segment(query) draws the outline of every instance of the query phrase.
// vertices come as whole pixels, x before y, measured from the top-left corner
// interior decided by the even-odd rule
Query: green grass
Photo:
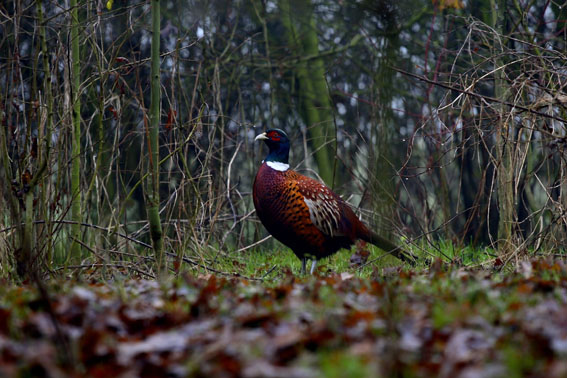
[[[466,266],[478,265],[491,260],[495,257],[495,252],[489,248],[478,249],[468,246],[460,248],[447,241],[440,241],[432,245],[422,242],[406,248],[423,260],[415,268],[385,253],[381,250],[371,245],[366,245],[370,252],[366,267],[350,266],[350,258],[357,248],[353,246],[350,250],[342,249],[333,255],[318,261],[317,270],[319,274],[325,274],[333,272],[339,273],[348,272],[360,278],[367,278],[373,276],[375,270],[394,267],[400,267],[407,269],[421,270],[429,267],[429,263],[437,258],[448,263],[456,263]],[[285,271],[290,270],[294,275],[301,276],[301,261],[295,256],[291,250],[278,243],[273,242],[264,247],[259,247],[239,253],[229,253],[220,257],[214,253],[202,255],[209,268],[229,274],[238,274],[243,276],[277,281],[279,277],[285,276]],[[198,274],[206,273],[205,269],[192,267],[192,271]],[[306,269],[310,269],[310,260]]]
[[[289,268],[294,275],[301,275],[301,262],[293,253],[290,249],[279,246],[274,249],[260,248],[253,249],[237,254],[234,253],[227,256],[217,258],[215,262],[208,267],[222,272],[231,273],[237,273],[244,276],[250,277],[261,278],[273,268],[275,268],[265,277],[273,279],[284,274]],[[320,273],[335,272],[348,272],[362,278],[371,276],[376,267],[383,267],[403,265],[409,267],[409,265],[405,264],[390,256],[388,256],[373,246],[369,261],[380,257],[374,262],[362,268],[354,267],[350,267],[350,258],[354,251],[344,249],[329,257],[319,260],[317,264],[317,271]],[[204,269],[199,269],[199,273],[204,273]],[[307,267],[309,270],[311,261],[309,261]],[[205,256],[205,261],[210,259]]]

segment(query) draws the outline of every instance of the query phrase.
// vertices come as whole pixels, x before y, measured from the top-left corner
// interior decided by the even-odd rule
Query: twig
[[[98,254],[95,250],[82,241],[74,237],[71,237],[72,241],[75,242],[76,242],[89,251],[96,257],[103,262],[106,263],[106,259]]]
[[[512,103],[488,96],[479,94],[468,90],[464,90],[450,85],[435,81],[422,76],[399,69],[395,67],[389,67],[392,69],[402,74],[425,82],[434,85],[450,90],[456,91],[460,93],[468,95],[490,102],[495,102],[513,108],[521,110],[537,115],[565,123],[567,123],[567,120],[560,117],[540,112],[524,106],[517,104]]]
[[[66,220],[60,220],[56,221],[49,221],[50,223],[61,224],[79,224],[84,227],[87,227],[108,232],[126,239],[130,241],[150,249],[153,247],[148,244],[141,241],[135,239],[129,236],[115,231],[111,231],[104,227],[96,225],[83,222],[78,222]],[[7,232],[19,226],[10,226],[3,229],[0,229],[0,233]],[[44,220],[36,220],[32,222],[35,224],[44,224],[47,222]],[[23,227],[23,223],[19,225]]]
[[[274,270],[276,269],[277,265],[274,265],[271,269],[266,272],[261,278],[262,280],[267,276]]]
[[[236,251],[236,253],[242,252],[251,248],[262,243],[267,240],[271,238],[273,236],[269,235],[262,239],[248,246],[241,248]]]
[[[227,182],[226,184],[227,188],[226,193],[226,197],[230,206],[233,216],[233,223],[229,230],[224,234],[221,244],[221,250],[224,245],[229,235],[233,230],[238,222],[237,220],[237,216],[235,208],[231,198],[230,191],[231,171],[233,163],[242,144],[241,140],[237,145],[234,153],[229,162],[227,170]]]
[[[89,264],[73,265],[60,267],[55,269],[55,271],[58,271],[66,269],[83,269],[97,267],[107,267],[124,268],[132,270],[142,275],[155,279],[155,276],[150,273],[142,271],[134,267],[129,265],[117,264],[95,263]]]
[[[192,260],[186,257],[181,258],[183,261],[212,272],[218,274],[231,277],[242,278],[249,280],[258,281],[264,281],[264,276],[268,275],[266,274],[260,278],[245,276],[238,273],[229,273],[217,270],[218,269],[211,268],[207,266]],[[167,253],[168,257],[169,256],[177,257],[178,256],[172,253]],[[276,267],[274,266],[268,273]]]

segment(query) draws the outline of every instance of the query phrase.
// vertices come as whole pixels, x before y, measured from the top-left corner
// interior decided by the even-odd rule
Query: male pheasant
[[[278,240],[290,248],[302,262],[302,273],[305,273],[306,262],[309,257],[312,261],[310,273],[314,271],[317,260],[331,255],[342,248],[349,248],[357,238],[369,242],[402,260],[414,263],[414,257],[372,231],[357,217],[348,204],[322,183],[291,170],[288,163],[290,144],[287,134],[279,129],[271,129],[258,135],[254,140],[263,140],[269,148],[268,155],[259,169],[253,185],[253,200],[258,217],[267,230]]]

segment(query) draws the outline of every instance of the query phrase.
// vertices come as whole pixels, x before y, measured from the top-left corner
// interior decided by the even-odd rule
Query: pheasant
[[[254,140],[263,140],[269,148],[268,154],[259,169],[253,185],[253,200],[257,215],[270,234],[291,249],[302,262],[302,273],[305,274],[307,258],[312,260],[311,275],[315,269],[318,259],[328,257],[342,248],[349,248],[358,238],[371,243],[404,261],[415,263],[415,257],[369,229],[355,214],[348,204],[324,184],[291,170],[288,165],[290,142],[286,133],[279,129],[270,129],[258,135]]]

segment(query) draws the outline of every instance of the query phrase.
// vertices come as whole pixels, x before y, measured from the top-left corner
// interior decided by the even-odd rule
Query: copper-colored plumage
[[[304,271],[307,257],[313,260],[312,272],[317,259],[327,257],[342,248],[349,248],[358,238],[367,241],[405,260],[406,258],[398,247],[369,230],[359,219],[347,203],[322,183],[291,170],[287,164],[289,149],[289,141],[286,134],[281,130],[271,129],[255,138],[266,141],[270,149],[270,153],[259,169],[253,187],[253,199],[257,214],[265,228],[278,240],[289,247],[302,262]]]

